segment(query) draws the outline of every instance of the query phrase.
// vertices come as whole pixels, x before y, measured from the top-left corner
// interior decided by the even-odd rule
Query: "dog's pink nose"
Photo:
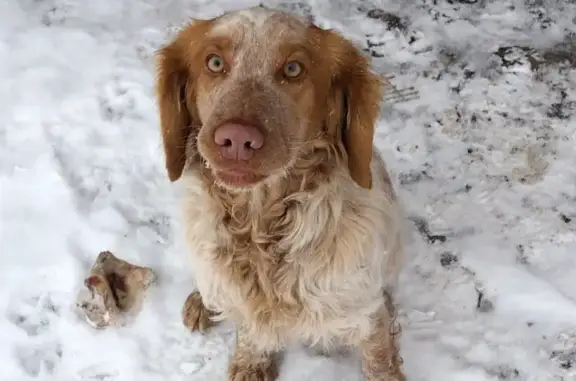
[[[216,129],[214,136],[214,141],[220,148],[222,156],[227,159],[238,160],[249,160],[254,154],[254,152],[262,147],[264,143],[264,137],[257,127],[242,124],[232,123],[225,123]]]

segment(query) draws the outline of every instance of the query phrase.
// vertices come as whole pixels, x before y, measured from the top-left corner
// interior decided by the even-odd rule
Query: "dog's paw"
[[[209,310],[204,306],[201,295],[197,290],[189,295],[185,302],[182,312],[182,319],[185,326],[192,331],[197,331],[204,333],[216,323],[210,318],[216,314]]]
[[[385,380],[392,381],[406,381],[406,377],[402,371],[398,370],[393,370],[395,371],[391,371],[386,377]]]
[[[228,373],[229,381],[275,381],[278,376],[278,369],[276,363],[272,360],[255,363],[248,363],[245,361],[240,361],[236,359],[233,359],[229,366]]]
[[[400,368],[398,364],[395,364],[389,368],[391,369],[375,369],[370,370],[364,369],[363,377],[363,381],[379,381],[383,380],[390,381],[406,381],[406,376]]]

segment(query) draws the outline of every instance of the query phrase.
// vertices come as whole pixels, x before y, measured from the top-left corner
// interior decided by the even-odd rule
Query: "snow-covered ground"
[[[313,15],[319,26],[338,29],[371,51],[377,71],[394,74],[397,87],[416,86],[420,99],[384,107],[377,140],[398,180],[399,192],[408,210],[408,262],[398,300],[403,331],[401,351],[409,380],[576,380],[576,2],[568,0],[416,0],[394,1],[312,0],[302,3],[269,1],[263,3]],[[234,336],[227,324],[204,336],[187,332],[180,320],[180,307],[193,287],[177,217],[176,188],[168,183],[164,172],[153,89],[153,53],[187,17],[211,17],[229,9],[258,4],[248,0],[3,0],[0,8],[0,381],[91,380],[138,381],[223,379]],[[123,259],[155,268],[161,278],[134,324],[124,328],[95,331],[73,313],[74,299],[93,260],[101,250],[111,250]],[[328,380],[360,380],[356,359],[312,357],[296,347],[289,352],[282,368],[281,381]]]

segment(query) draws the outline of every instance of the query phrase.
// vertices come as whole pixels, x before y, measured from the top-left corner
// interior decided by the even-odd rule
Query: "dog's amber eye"
[[[206,65],[207,67],[211,72],[218,73],[222,72],[224,69],[224,62],[223,60],[220,56],[213,54],[209,56],[208,56],[206,60]]]
[[[303,72],[303,68],[301,64],[299,62],[295,61],[290,61],[284,65],[283,71],[285,76],[288,78],[295,78],[299,76]]]

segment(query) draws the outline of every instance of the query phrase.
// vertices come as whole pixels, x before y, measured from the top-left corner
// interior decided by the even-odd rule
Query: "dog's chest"
[[[222,313],[226,318],[255,321],[262,325],[268,322],[288,326],[296,326],[303,322],[349,319],[349,315],[366,306],[368,301],[377,293],[378,283],[374,278],[373,267],[359,261],[360,251],[367,250],[371,238],[357,228],[361,223],[342,226],[344,212],[334,210],[334,203],[328,202],[311,207],[305,203],[283,204],[279,202],[264,203],[257,212],[248,208],[245,204],[223,209],[220,204],[200,192],[188,204],[188,237],[194,261],[197,284],[207,306]]]
[[[206,273],[210,278],[204,288],[208,290],[207,296],[219,305],[219,311],[239,305],[245,306],[248,298],[259,306],[277,309],[281,308],[285,313],[296,314],[301,310],[306,296],[302,294],[310,280],[313,257],[323,236],[316,227],[308,226],[306,222],[300,227],[295,220],[301,212],[289,207],[277,207],[276,210],[265,209],[259,216],[237,207],[234,211],[234,215],[223,213],[210,217],[210,213],[203,214],[209,222],[205,227],[188,232],[195,251],[195,259],[201,263],[203,268],[210,269]],[[318,272],[314,271],[315,276],[319,276]],[[212,232],[208,232],[207,225]]]

